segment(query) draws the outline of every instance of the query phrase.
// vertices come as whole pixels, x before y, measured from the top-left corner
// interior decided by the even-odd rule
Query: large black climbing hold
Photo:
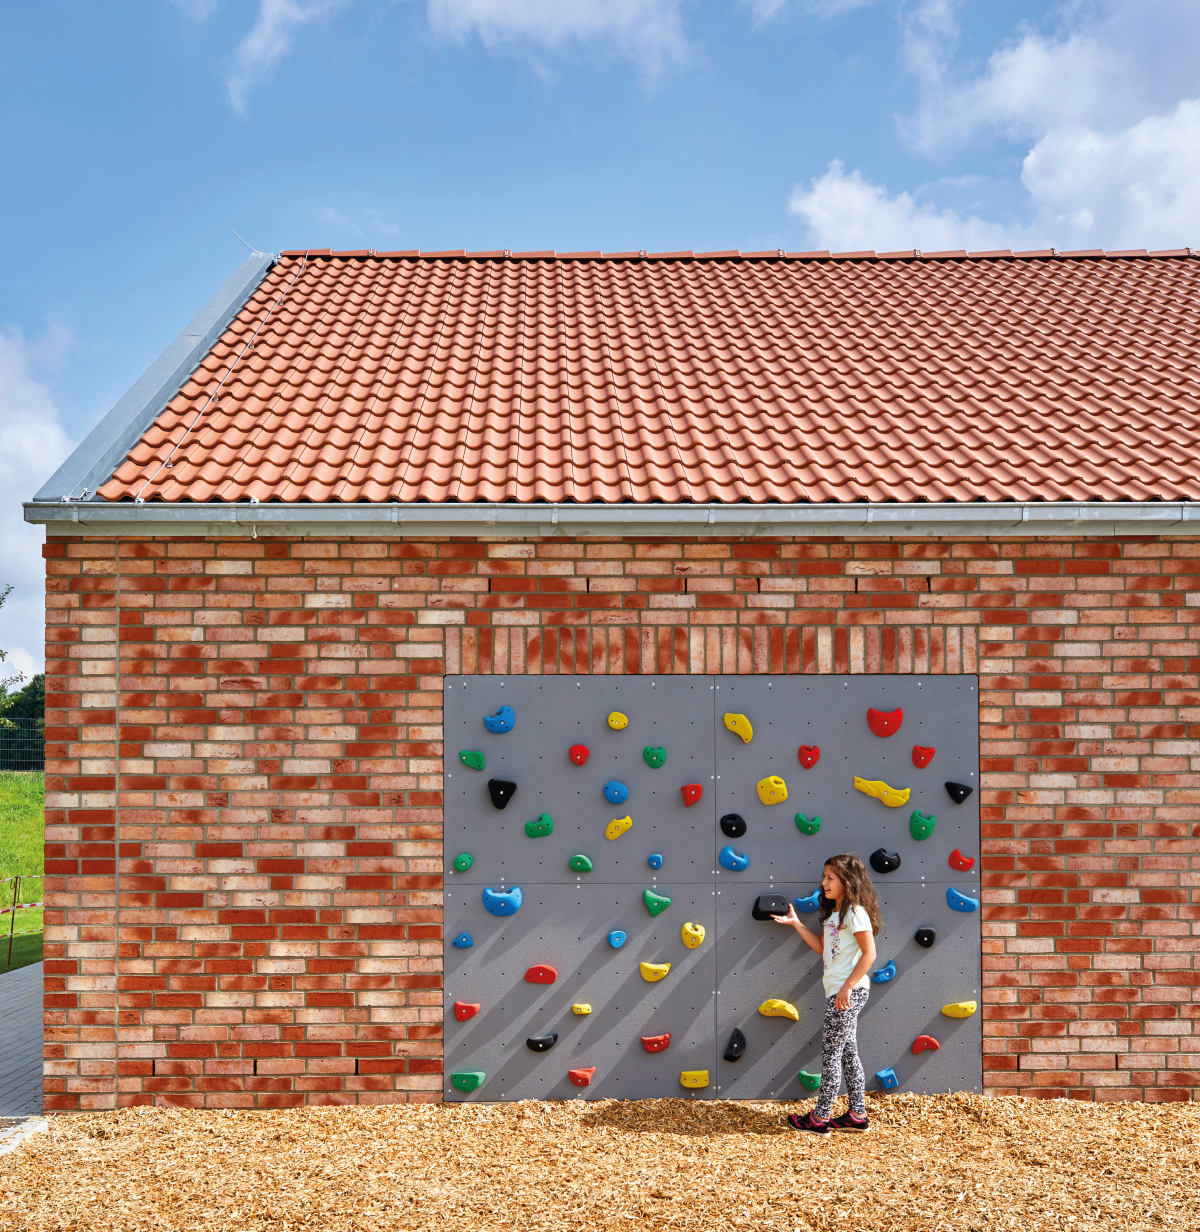
[[[731,813],[723,816],[720,820],[720,828],[725,836],[731,838],[739,838],[747,832],[747,824],[739,814]]]
[[[724,1059],[731,1062],[740,1059],[746,1050],[747,1039],[741,1029],[734,1028],[724,1054]]]
[[[959,783],[947,781],[944,785],[949,795],[955,804],[962,804],[973,792],[973,787]]]
[[[493,779],[488,781],[488,788],[492,803],[496,809],[504,809],[514,796],[517,784],[505,780]]]
[[[788,903],[785,896],[777,894],[760,895],[756,900],[752,912],[754,920],[766,921],[774,915],[786,915],[788,911]]]
[[[892,872],[899,868],[901,864],[901,858],[898,852],[889,852],[883,847],[873,852],[869,858],[870,865],[877,873],[884,874]]]
[[[915,939],[918,944],[925,948],[929,948],[933,946],[935,941],[935,930],[927,927],[922,927],[917,930],[915,934]]]
[[[558,1033],[553,1032],[545,1035],[529,1037],[526,1042],[529,1049],[535,1052],[547,1052],[556,1042],[558,1038]]]

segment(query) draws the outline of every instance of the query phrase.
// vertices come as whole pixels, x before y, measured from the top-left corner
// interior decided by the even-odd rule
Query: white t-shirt
[[[841,927],[838,911],[834,912],[825,922],[823,930],[823,986],[826,997],[834,996],[839,992],[861,957],[862,951],[854,934],[863,931],[871,931],[872,925],[867,911],[859,905],[852,909],[845,927]],[[854,987],[870,987],[869,973],[865,973]]]

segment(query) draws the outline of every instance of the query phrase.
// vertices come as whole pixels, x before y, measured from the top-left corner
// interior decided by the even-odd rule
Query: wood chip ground
[[[801,1105],[660,1100],[322,1108],[266,1112],[147,1109],[51,1119],[49,1130],[0,1160],[0,1230],[267,1229],[493,1231],[500,1229],[838,1230],[1173,1229],[1200,1229],[1200,1106],[987,1099],[969,1095],[900,1096],[870,1098],[871,1133],[814,1137],[787,1130],[783,1118]]]

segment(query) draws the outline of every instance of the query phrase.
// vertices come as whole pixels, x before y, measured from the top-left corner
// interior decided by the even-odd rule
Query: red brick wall
[[[1200,541],[1193,539],[940,541],[547,541],[121,540],[51,538],[47,545],[47,745],[46,1108],[68,1110],[147,1102],[266,1107],[309,1102],[435,1100],[440,1097],[440,704],[442,672],[980,672],[982,707],[985,1077],[990,1090],[1095,1098],[1184,1099],[1194,1094],[1198,816]]]

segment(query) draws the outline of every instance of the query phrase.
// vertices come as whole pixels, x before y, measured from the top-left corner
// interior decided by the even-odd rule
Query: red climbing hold
[[[900,729],[903,719],[903,712],[900,707],[891,712],[884,712],[868,708],[867,719],[871,732],[880,737],[887,737],[893,735]]]
[[[681,792],[685,806],[689,807],[701,799],[703,790],[702,785],[698,784],[688,784],[681,787]]]
[[[590,1085],[591,1080],[596,1071],[596,1066],[569,1070],[569,1077],[572,1083],[581,1087]]]
[[[948,863],[954,870],[965,872],[971,870],[975,862],[974,858],[963,856],[959,849],[955,848],[950,855],[948,859]]]
[[[660,1035],[648,1037],[641,1037],[644,1047],[647,1052],[658,1052],[664,1050],[669,1045],[670,1039],[670,1033],[668,1032]]]
[[[480,1003],[464,1003],[457,1000],[454,1005],[454,1011],[457,1021],[464,1021],[474,1016],[481,1008]]]
[[[578,766],[583,766],[587,761],[589,754],[589,750],[586,745],[577,744],[570,747],[568,754],[571,761]]]
[[[914,745],[912,755],[913,764],[918,768],[924,769],[929,765],[933,758],[936,751],[934,747],[927,747],[918,745]]]
[[[820,755],[820,751],[819,746],[815,746],[802,745],[798,751],[798,758],[803,768],[808,769],[813,768],[819,759]]]
[[[544,964],[538,964],[529,968],[525,975],[525,981],[542,984],[553,984],[557,978],[557,973],[554,967]]]
[[[927,1050],[939,1050],[940,1046],[937,1040],[926,1034],[917,1037],[914,1041],[912,1047],[912,1053],[915,1055]]]

